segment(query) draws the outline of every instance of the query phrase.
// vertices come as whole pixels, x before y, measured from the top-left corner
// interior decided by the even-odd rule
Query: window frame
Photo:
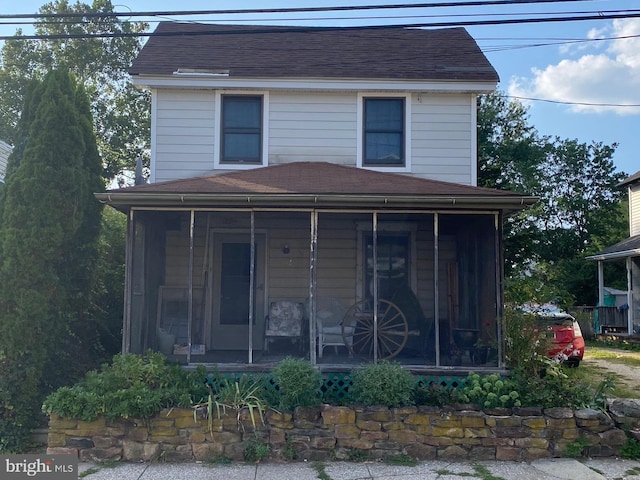
[[[250,169],[268,165],[268,124],[269,96],[267,91],[245,91],[241,92],[233,91],[223,91],[216,91],[215,131],[217,138],[216,145],[214,151],[214,169],[237,170]],[[223,156],[224,140],[224,105],[225,97],[232,97],[261,98],[261,109],[260,142],[260,158],[258,162],[224,160]]]
[[[411,107],[412,95],[409,93],[383,93],[377,94],[359,93],[357,103],[357,167],[373,170],[389,172],[411,172]],[[365,113],[366,115],[365,102],[370,99],[404,99],[403,136],[403,152],[404,160],[402,164],[367,164],[365,158]]]

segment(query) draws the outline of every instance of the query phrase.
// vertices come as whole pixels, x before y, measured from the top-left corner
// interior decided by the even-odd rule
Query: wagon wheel
[[[374,348],[374,300],[363,300],[350,307],[343,318],[342,325],[342,333],[344,342],[351,353],[368,358],[373,358]],[[398,306],[388,300],[378,299],[377,359],[390,359],[396,356],[406,345],[408,334],[408,324],[405,316]]]

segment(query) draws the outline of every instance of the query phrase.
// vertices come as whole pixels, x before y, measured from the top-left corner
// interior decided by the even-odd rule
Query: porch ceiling
[[[252,169],[136,186],[108,191],[95,195],[99,200],[125,212],[133,207],[178,207],[211,208],[216,207],[263,208],[267,207],[280,208],[307,207],[312,208],[383,208],[500,210],[507,213],[522,209],[536,202],[537,198],[529,195],[420,178],[402,174],[379,172],[324,162],[296,162]]]

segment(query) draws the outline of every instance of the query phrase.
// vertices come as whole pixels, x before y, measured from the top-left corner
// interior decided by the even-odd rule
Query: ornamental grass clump
[[[352,385],[350,389],[350,393],[353,401],[367,406],[380,405],[395,407],[406,406],[412,404],[415,381],[413,375],[408,371],[403,369],[399,363],[395,362],[382,361],[376,364],[369,364],[360,369],[352,370]]]

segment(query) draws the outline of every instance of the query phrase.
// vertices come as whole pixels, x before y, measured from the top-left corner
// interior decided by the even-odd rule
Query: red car
[[[547,304],[543,305],[527,305],[524,310],[536,315],[541,326],[553,333],[553,346],[547,354],[548,357],[556,359],[572,367],[577,367],[583,358],[585,347],[585,342],[578,322],[573,316],[568,313],[563,311],[553,304]]]

